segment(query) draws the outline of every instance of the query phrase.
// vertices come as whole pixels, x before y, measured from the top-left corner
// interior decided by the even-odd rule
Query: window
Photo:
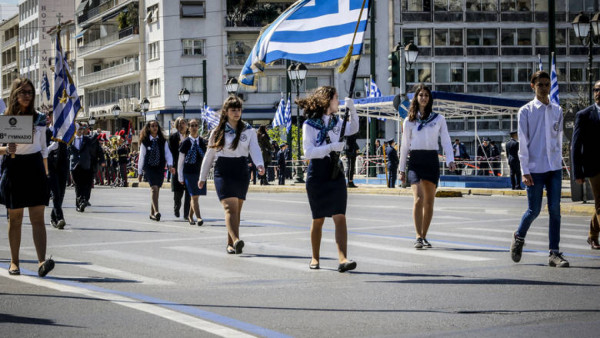
[[[258,79],[258,91],[261,92],[281,92],[281,91],[284,86],[281,86],[281,83],[285,83],[285,78],[284,78],[280,76],[263,76]]]
[[[435,0],[434,3],[434,10],[437,11],[447,11],[462,12],[462,0]]]
[[[584,63],[571,63],[570,66],[570,81],[573,82],[583,82],[586,80],[584,77],[586,66]]]
[[[182,41],[182,47],[183,51],[182,55],[204,55],[204,46],[205,40],[183,39]]]
[[[528,84],[530,80],[530,76],[533,74],[534,70],[531,63],[502,63],[502,82],[511,83],[524,83]]]
[[[536,46],[549,46],[549,37],[547,29],[535,29],[536,39]],[[566,34],[565,29],[557,29],[555,32],[555,39],[556,45],[562,46],[566,46]]]
[[[160,96],[160,80],[158,77],[157,79],[153,79],[149,80],[149,95],[152,96]]]
[[[155,60],[160,59],[159,46],[159,41],[151,43],[148,46],[148,60]]]
[[[531,7],[531,0],[500,0],[500,5],[501,11],[530,11]]]
[[[435,29],[435,46],[462,46],[462,29]]]
[[[463,78],[463,73],[464,67],[462,63],[435,63],[435,75],[436,83],[463,83],[464,79]]]
[[[432,73],[432,67],[431,63],[417,63],[413,64],[412,68],[406,71],[406,83],[431,83],[432,81],[431,77]]]
[[[569,12],[573,14],[575,14],[581,12],[594,13],[594,3],[598,0],[570,0],[569,3]]]
[[[486,82],[497,82],[497,63],[482,63],[484,64],[476,63],[472,63],[467,65],[467,82],[471,83]]]
[[[159,15],[158,8],[158,3],[147,8],[147,14],[145,18],[145,20],[148,24],[159,21],[158,20]]]
[[[535,11],[540,12],[547,12],[548,10],[548,0],[534,0],[534,7]],[[555,9],[557,13],[564,13],[566,9],[566,0],[555,0]],[[570,0],[573,1],[578,1],[576,0]]]
[[[410,42],[414,42],[418,47],[425,46],[431,46],[431,29],[404,29],[403,32],[403,41],[406,45]]]
[[[530,46],[532,45],[531,41],[532,29],[502,29],[501,34],[501,40],[503,46],[513,46],[517,45],[522,46]]]
[[[371,52],[371,40],[366,38],[364,39],[363,40],[362,53],[363,55],[370,54]]]
[[[205,18],[205,1],[180,1],[180,17],[196,17]]]
[[[201,93],[203,92],[203,88],[202,84],[204,79],[200,76],[194,76],[192,77],[183,77],[182,80],[182,87],[187,89],[192,93]]]
[[[478,11],[495,12],[497,9],[497,0],[466,0],[466,7],[467,11]]]
[[[402,7],[404,11],[413,12],[427,12],[431,10],[431,4],[432,0],[402,0]]]

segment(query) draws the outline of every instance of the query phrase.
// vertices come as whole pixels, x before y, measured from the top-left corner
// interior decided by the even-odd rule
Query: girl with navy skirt
[[[172,175],[176,172],[172,166],[173,162],[172,155],[169,149],[167,141],[158,121],[152,120],[147,123],[140,134],[140,151],[138,165],[138,173],[139,183],[144,175],[150,186],[151,192],[151,210],[149,218],[156,221],[160,221],[161,215],[159,211],[159,192],[164,180],[165,174],[164,168],[166,164]]]
[[[239,228],[241,211],[249,186],[249,174],[247,158],[250,154],[257,167],[260,175],[264,175],[265,170],[261,152],[257,139],[257,134],[249,124],[241,120],[242,110],[242,102],[236,95],[227,97],[222,107],[220,120],[218,125],[210,134],[208,145],[208,150],[203,160],[198,187],[203,190],[212,164],[216,160],[214,172],[214,183],[218,197],[224,207],[226,227],[228,231],[227,250],[228,254],[241,254],[244,243],[239,237]]]
[[[197,224],[199,226],[203,225],[199,205],[199,195],[206,195],[206,187],[199,189],[198,184],[202,161],[206,152],[206,146],[205,142],[200,136],[198,132],[199,126],[199,122],[196,118],[189,121],[189,128],[190,134],[181,144],[179,148],[178,167],[178,178],[180,183],[185,186],[192,200],[191,207],[188,218],[190,225]],[[193,218],[195,213],[198,220],[196,223]]]
[[[433,214],[434,199],[439,178],[439,162],[438,158],[439,140],[446,156],[446,161],[451,171],[455,171],[454,154],[445,119],[444,117],[432,111],[433,99],[430,89],[422,84],[416,88],[408,113],[408,117],[404,120],[403,127],[402,141],[400,149],[400,178],[403,183],[407,178],[411,185],[414,197],[413,216],[416,233],[416,240],[414,244],[415,249],[430,248],[433,247],[426,238]],[[407,159],[409,155],[408,168],[408,177],[405,177]]]
[[[347,195],[346,181],[343,174],[339,175],[336,179],[332,179],[331,175],[334,164],[330,156],[330,152],[339,152],[344,149],[345,143],[339,141],[343,120],[336,116],[339,104],[338,93],[334,87],[325,86],[317,89],[314,94],[306,98],[297,100],[298,106],[304,109],[304,114],[307,119],[303,125],[303,147],[305,158],[310,160],[307,171],[306,188],[313,218],[311,228],[312,259],[309,265],[310,269],[319,269],[320,247],[323,226],[325,217],[332,217],[335,225],[335,234],[339,258],[338,272],[343,272],[355,269],[358,264],[347,259],[347,229],[345,213],[346,213]],[[350,120],[346,122],[346,135],[351,135],[357,133],[359,126],[359,120],[352,99],[346,97],[345,102],[346,108],[350,110]]]
[[[17,78],[12,84],[11,91],[5,115],[28,115],[33,116],[33,140],[31,144],[18,144],[12,143],[0,148],[0,155],[4,155],[1,168],[3,177],[0,181],[0,202],[6,206],[9,214],[8,229],[8,235],[11,257],[8,271],[9,275],[20,275],[19,262],[19,257],[24,209],[28,208],[33,235],[33,240],[38,260],[38,276],[43,277],[53,269],[55,264],[52,259],[46,259],[47,238],[45,229],[44,210],[49,202],[48,166],[47,161],[48,152],[46,138],[46,119],[44,114],[39,113],[34,110],[35,89],[32,82],[25,78]]]

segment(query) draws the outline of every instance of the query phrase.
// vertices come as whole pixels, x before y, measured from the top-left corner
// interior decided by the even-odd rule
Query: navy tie
[[[186,163],[193,164],[195,164],[197,160],[198,149],[198,145],[196,140],[194,140],[193,139],[191,148],[186,155]]]
[[[158,142],[158,138],[156,138],[152,140],[152,142],[148,161],[148,165],[154,167],[159,165],[160,158],[160,154]]]

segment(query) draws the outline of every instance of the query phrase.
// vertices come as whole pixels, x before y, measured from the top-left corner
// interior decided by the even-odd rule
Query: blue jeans
[[[534,185],[526,187],[528,202],[528,208],[522,218],[516,235],[524,238],[531,224],[537,217],[541,211],[544,187],[546,187],[547,195],[549,218],[549,247],[550,251],[558,251],[560,238],[560,207],[562,176],[562,170],[556,170],[543,173],[531,173]]]

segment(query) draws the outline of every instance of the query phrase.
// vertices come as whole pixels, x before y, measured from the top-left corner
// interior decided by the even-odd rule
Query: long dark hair
[[[414,91],[414,96],[411,102],[408,113],[408,120],[412,122],[416,120],[419,112],[419,107],[418,96],[420,92],[424,90],[428,92],[430,97],[429,101],[426,106],[424,110],[424,116],[420,117],[423,119],[427,119],[432,111],[433,101],[433,97],[430,88],[423,84],[419,84]]]
[[[234,95],[230,95],[224,102],[221,110],[221,114],[219,123],[214,132],[214,144],[209,147],[214,148],[218,151],[222,150],[225,145],[225,129],[227,121],[227,113],[228,109],[233,108],[242,108],[242,100],[238,97]],[[230,148],[233,150],[237,149],[240,137],[245,128],[245,124],[241,119],[238,122],[236,129],[236,135],[232,143]]]
[[[151,134],[150,129],[150,125],[155,122],[158,126],[158,130],[157,137],[161,140],[166,140],[163,130],[160,124],[157,120],[151,120],[146,123],[146,124],[140,133],[140,143],[148,141]]]
[[[34,107],[35,101],[35,93],[36,91],[32,81],[26,78],[18,78],[13,81],[5,115],[34,115],[36,112]],[[22,91],[26,90],[27,85],[31,86],[33,93],[29,105],[24,112],[21,112],[21,108],[18,100],[18,96]]]
[[[327,113],[331,101],[337,92],[335,87],[327,86],[324,86],[317,88],[313,94],[305,98],[301,99],[296,99],[295,103],[304,110],[304,116],[307,118],[320,118]]]

